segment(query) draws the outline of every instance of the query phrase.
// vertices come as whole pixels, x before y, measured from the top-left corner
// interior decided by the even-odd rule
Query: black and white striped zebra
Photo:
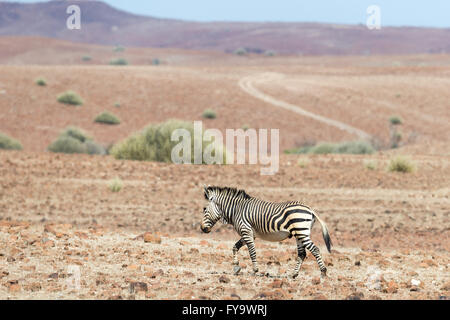
[[[291,277],[296,277],[305,258],[307,249],[313,254],[320,268],[322,276],[326,276],[327,271],[318,248],[310,239],[311,229],[316,219],[321,223],[323,236],[327,249],[331,252],[331,240],[326,225],[312,209],[297,201],[278,203],[267,202],[250,196],[243,190],[225,187],[210,186],[204,188],[204,195],[209,204],[204,209],[204,214],[201,226],[202,232],[209,233],[216,222],[220,220],[224,223],[232,225],[241,238],[233,247],[233,262],[235,274],[239,273],[240,269],[237,254],[242,245],[247,245],[255,274],[258,270],[254,240],[256,237],[270,241],[281,241],[287,238],[295,237],[297,245],[298,259]]]

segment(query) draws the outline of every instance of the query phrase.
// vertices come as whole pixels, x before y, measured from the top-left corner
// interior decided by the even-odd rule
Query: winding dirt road
[[[364,140],[369,140],[372,136],[364,131],[339,121],[332,119],[313,113],[293,104],[277,99],[258,90],[254,85],[258,83],[275,81],[279,81],[284,78],[284,74],[275,73],[269,72],[271,73],[264,73],[245,77],[240,79],[239,84],[242,90],[243,90],[252,96],[258,99],[278,107],[286,109],[301,115],[315,120],[355,135]]]

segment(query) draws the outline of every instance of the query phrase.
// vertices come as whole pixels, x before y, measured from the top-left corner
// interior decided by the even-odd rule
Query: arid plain
[[[25,148],[21,151],[0,151],[0,298],[122,299],[447,299],[450,294],[449,258],[450,212],[450,55],[322,57],[234,55],[169,49],[127,49],[119,54],[110,48],[34,38],[1,38],[9,49],[0,51],[0,131],[19,140]],[[244,127],[280,129],[280,151],[319,141],[338,142],[370,137],[381,149],[373,155],[280,155],[280,169],[274,176],[260,176],[260,165],[188,165],[116,160],[111,156],[52,154],[45,149],[69,124],[85,129],[99,142],[109,146],[152,123],[171,119],[202,120],[206,128],[233,129]],[[218,225],[211,234],[202,234],[199,227],[204,203],[202,188],[204,184],[239,187],[253,195],[272,201],[301,200],[315,209],[329,227],[334,246],[331,254],[327,254],[318,225],[313,229],[313,239],[320,248],[329,271],[329,277],[322,280],[315,260],[309,253],[297,280],[286,278],[297,258],[293,239],[279,243],[255,241],[263,276],[253,276],[247,249],[243,248],[239,255],[243,271],[238,277],[232,274],[231,249],[237,238],[230,226]],[[418,167],[411,173],[390,172],[385,168],[394,155],[408,156]],[[401,116],[402,146],[389,150],[389,116]],[[58,104],[57,95],[67,90],[76,91],[85,101],[84,106],[74,107]],[[105,110],[112,112],[122,119],[120,126],[109,126],[92,122],[96,115]],[[107,184],[117,176],[124,182],[121,192],[111,192]],[[123,56],[131,63],[127,66],[109,66],[109,59]],[[202,112],[209,107],[217,112],[217,119],[202,119]],[[46,78],[47,86],[35,85],[36,78]],[[92,61],[82,61],[82,55],[91,55]],[[151,65],[153,58],[160,59],[161,65]],[[371,171],[365,165],[368,161],[375,164]],[[79,276],[79,286],[74,285],[74,279]]]

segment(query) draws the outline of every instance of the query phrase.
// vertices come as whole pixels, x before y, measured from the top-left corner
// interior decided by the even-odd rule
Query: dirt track
[[[327,125],[332,126],[349,133],[355,135],[360,139],[369,140],[371,136],[362,130],[348,125],[342,122],[338,121],[307,111],[296,105],[290,104],[263,93],[254,87],[253,83],[266,82],[275,82],[283,79],[283,75],[275,73],[267,73],[243,78],[239,82],[240,87],[245,91],[254,97],[268,103],[272,104],[272,105],[286,109],[306,117],[323,123]]]
[[[379,169],[370,171],[363,167],[364,156],[310,156],[307,168],[298,168],[295,156],[282,157],[280,172],[276,176],[260,177],[258,166],[199,166],[121,161],[99,156],[73,156],[16,152],[0,152],[0,207],[2,214],[0,225],[0,298],[51,298],[150,299],[183,298],[220,299],[224,298],[341,299],[360,297],[366,299],[437,299],[442,296],[449,296],[449,216],[448,161],[438,157],[416,157],[420,170],[413,174],[388,173],[383,169],[390,156],[372,156],[380,165]],[[335,247],[331,255],[327,253],[318,226],[314,228],[312,237],[321,249],[329,270],[329,278],[321,281],[316,263],[309,253],[298,279],[292,280],[285,278],[295,263],[295,242],[287,240],[281,243],[256,241],[261,272],[269,274],[261,277],[253,277],[247,249],[243,248],[239,258],[244,271],[238,276],[232,275],[231,248],[237,238],[229,226],[218,225],[210,235],[201,234],[199,227],[203,202],[202,183],[244,187],[252,195],[275,201],[298,199],[310,204],[328,224]],[[113,193],[108,188],[108,182],[117,175],[125,182],[121,192]],[[79,270],[80,288],[69,286]],[[150,242],[143,242],[143,232],[150,232]]]

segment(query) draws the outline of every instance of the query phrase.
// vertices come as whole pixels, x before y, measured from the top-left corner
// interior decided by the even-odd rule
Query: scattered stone
[[[44,238],[43,240],[42,238],[42,243],[45,248],[47,248],[54,247],[55,245],[54,241],[52,240],[50,240],[46,238]]]
[[[133,271],[139,269],[139,266],[134,264],[127,266],[127,269]]]
[[[21,291],[21,288],[19,284],[13,284],[9,286],[9,292],[13,293],[17,293]]]
[[[433,266],[437,266],[437,263],[434,261],[430,259],[425,259],[427,260],[424,260],[421,262],[427,266],[431,267]]]
[[[257,299],[261,299],[280,300],[287,300],[292,298],[292,296],[282,289],[276,289],[272,291],[264,291],[257,294],[254,298]]]
[[[361,266],[361,260],[360,262],[359,260],[355,262],[356,267],[357,266]]]
[[[282,288],[282,287],[285,283],[284,281],[279,279],[275,279],[269,286],[269,287],[274,288]]]
[[[202,246],[212,246],[205,240],[202,240],[198,243]]]
[[[44,231],[54,234],[57,238],[61,238],[64,236],[69,236],[70,234],[70,230],[72,229],[72,225],[70,224],[48,224],[44,226]]]
[[[412,279],[411,280],[411,285],[414,286],[418,286],[422,283],[421,282],[420,280]]]
[[[136,292],[146,292],[148,291],[148,287],[146,283],[142,282],[131,282],[129,288],[130,294],[132,294]]]
[[[145,232],[143,236],[144,242],[149,243],[161,244],[161,237],[159,235],[153,234],[149,232]]]
[[[234,293],[233,293],[229,296],[234,300],[241,300],[241,297],[238,295]]]
[[[346,297],[346,300],[362,300],[364,298],[364,294],[361,292],[355,292]]]
[[[229,283],[230,281],[231,280],[227,277],[223,275],[219,277],[219,282],[222,283]]]
[[[386,293],[396,293],[398,290],[398,286],[396,282],[394,281],[390,281],[387,285],[387,286],[383,291]]]
[[[450,281],[446,282],[441,288],[441,290],[446,291],[450,291]]]
[[[42,287],[40,283],[34,282],[36,283],[32,283],[25,286],[24,287],[25,290],[28,291],[34,292],[39,291],[43,288]]]
[[[193,291],[189,289],[185,289],[178,295],[178,299],[181,300],[191,300],[195,299],[195,296]]]
[[[318,277],[316,277],[312,279],[312,284],[316,285],[320,284],[320,278]]]
[[[47,277],[50,279],[58,279],[59,275],[58,277],[58,273],[52,273]]]

